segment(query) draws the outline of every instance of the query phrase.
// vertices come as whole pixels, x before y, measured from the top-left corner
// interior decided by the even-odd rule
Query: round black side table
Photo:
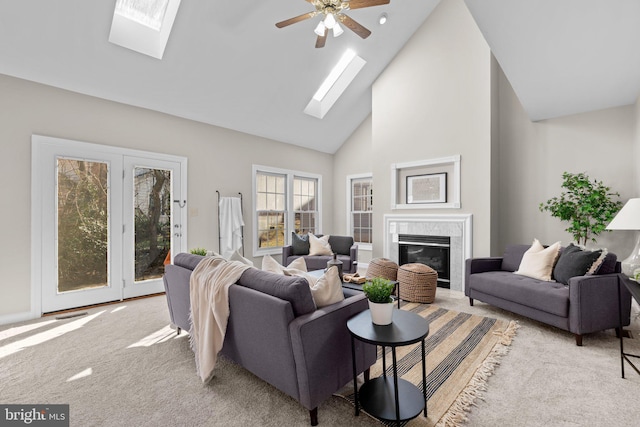
[[[426,384],[423,380],[422,392],[410,382],[398,377],[397,366],[396,347],[412,344],[421,341],[423,378],[426,378],[425,349],[425,339],[429,332],[429,324],[425,319],[414,313],[394,309],[393,322],[389,325],[376,325],[372,323],[370,311],[366,310],[354,316],[347,321],[347,327],[351,335],[352,357],[354,380],[355,415],[359,416],[360,403],[365,411],[380,419],[388,421],[396,421],[398,426],[402,422],[416,417],[423,409],[425,418],[427,414],[427,405]],[[355,348],[355,339],[367,343],[381,346],[383,357],[383,375],[364,383],[358,392]],[[386,346],[392,347],[393,376],[386,376]]]

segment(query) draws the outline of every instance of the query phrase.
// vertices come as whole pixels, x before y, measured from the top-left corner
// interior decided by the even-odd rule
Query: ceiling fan
[[[312,18],[318,15],[323,15],[322,19],[313,32],[317,33],[316,48],[320,48],[324,47],[329,30],[333,30],[334,37],[341,35],[344,31],[338,23],[341,23],[365,40],[372,32],[354,20],[344,13],[348,10],[363,8],[380,5],[389,4],[391,0],[305,0],[314,6],[316,10],[276,23],[276,27],[282,28],[298,22]]]

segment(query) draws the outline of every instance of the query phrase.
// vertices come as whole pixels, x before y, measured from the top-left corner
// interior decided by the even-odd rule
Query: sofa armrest
[[[308,409],[313,409],[326,399],[353,379],[351,344],[351,337],[346,326],[347,320],[356,314],[369,308],[364,293],[348,298],[340,302],[319,309],[314,312],[298,317],[292,321],[289,327],[299,386],[300,402]],[[376,362],[376,347],[355,340],[357,373],[363,372]]]
[[[573,277],[569,279],[569,331],[579,335],[619,327],[620,323],[618,299],[618,286],[621,285],[620,293],[622,305],[622,318],[623,326],[630,325],[631,295],[623,284],[618,281],[623,279],[616,273],[611,274],[582,276]]]
[[[488,272],[493,271],[501,271],[503,257],[481,257],[479,258],[470,258],[465,261],[465,294],[469,297],[470,287],[470,275],[472,274]]]
[[[293,255],[293,248],[290,244],[289,246],[283,246],[282,249],[282,255],[281,264],[284,266],[288,265],[287,261],[288,257]]]
[[[353,273],[357,272],[358,266],[358,246],[357,244],[353,244],[350,248],[350,253],[351,263],[350,268],[348,271],[344,271],[348,273]]]

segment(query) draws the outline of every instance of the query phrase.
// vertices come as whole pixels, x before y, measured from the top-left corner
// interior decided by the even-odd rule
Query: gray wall
[[[333,183],[333,156],[315,151],[138,108],[86,96],[10,77],[0,75],[0,154],[4,160],[0,173],[3,202],[0,217],[5,233],[0,252],[2,279],[0,283],[0,319],[11,319],[10,315],[30,311],[31,264],[30,259],[30,221],[31,135],[38,134],[94,143],[183,156],[188,157],[188,248],[203,247],[214,250],[218,249],[216,189],[224,195],[234,195],[238,192],[245,194],[245,237],[246,255],[251,255],[253,228],[251,224],[252,163],[319,174],[323,176],[323,199],[327,201],[323,215],[323,229],[331,233],[333,217],[331,207]]]

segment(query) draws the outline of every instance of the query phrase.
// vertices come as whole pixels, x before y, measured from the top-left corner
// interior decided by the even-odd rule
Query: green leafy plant
[[[393,302],[391,295],[394,289],[395,285],[388,280],[381,277],[375,277],[368,281],[362,287],[366,297],[372,302],[377,303],[389,303]]]
[[[192,254],[204,256],[208,255],[207,254],[207,250],[203,248],[193,248],[195,249],[191,249],[190,252]]]
[[[562,176],[563,178],[562,188],[567,189],[558,197],[554,197],[546,202],[539,205],[540,212],[549,211],[553,217],[557,217],[562,221],[568,221],[571,225],[564,230],[573,235],[576,242],[583,245],[589,240],[596,242],[595,237],[604,231],[609,223],[622,206],[622,201],[611,199],[615,196],[620,197],[619,193],[611,191],[610,187],[606,186],[600,181],[595,180],[591,181],[585,173],[574,173],[564,172]]]

